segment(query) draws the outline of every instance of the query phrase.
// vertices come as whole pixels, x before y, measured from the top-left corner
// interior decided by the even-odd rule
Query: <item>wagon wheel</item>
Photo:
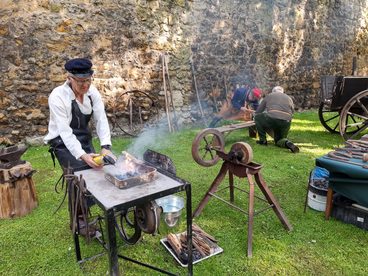
[[[354,139],[361,136],[367,132],[368,122],[368,90],[363,90],[365,91],[360,92],[354,96],[346,103],[341,112],[340,120],[339,125],[340,123],[340,134],[345,140],[350,139]]]
[[[192,155],[194,160],[199,164],[203,166],[208,167],[212,166],[216,164],[220,158],[216,153],[216,150],[224,150],[224,144],[225,146],[224,138],[223,134],[219,131],[215,129],[209,128],[211,129],[206,129],[202,131],[197,135],[193,141],[192,146]]]
[[[136,136],[142,129],[146,123],[156,123],[159,118],[159,109],[158,100],[153,96],[143,91],[137,90],[131,90],[118,95],[115,99],[113,109],[113,128],[118,127],[122,132],[131,136]]]
[[[115,226],[117,229],[120,236],[127,244],[132,245],[136,243],[140,239],[141,235],[141,230],[138,224],[134,209],[130,209],[132,210],[124,211],[115,217]]]
[[[321,102],[318,112],[319,119],[321,123],[325,128],[327,130],[332,133],[339,133],[339,128],[340,112],[337,110],[333,110],[329,109],[328,104],[324,102]]]

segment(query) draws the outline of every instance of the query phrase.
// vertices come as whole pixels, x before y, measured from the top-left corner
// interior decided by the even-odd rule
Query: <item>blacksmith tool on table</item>
[[[253,224],[254,216],[270,208],[272,208],[286,230],[291,231],[292,227],[277,201],[263,179],[260,172],[262,165],[252,162],[253,154],[252,149],[249,144],[242,142],[235,143],[231,148],[229,153],[225,153],[222,148],[217,146],[219,144],[215,143],[209,143],[209,145],[213,144],[215,146],[207,149],[217,154],[211,154],[212,159],[203,161],[197,159],[199,157],[192,152],[193,157],[196,162],[203,166],[207,166],[214,165],[219,159],[223,159],[223,163],[219,173],[216,177],[205,195],[194,212],[193,217],[198,217],[210,199],[213,197],[227,204],[235,209],[248,215],[248,248],[247,253],[248,257],[252,257],[252,242]],[[234,204],[234,188],[242,192],[248,193],[248,210],[244,210]],[[249,186],[249,191],[247,191],[234,185],[234,175],[240,178],[247,178]],[[259,199],[269,204],[261,210],[255,211],[254,204],[255,198]],[[230,201],[225,200],[216,194],[216,193],[224,190],[229,188]],[[219,189],[218,188],[228,172],[229,174],[229,186]],[[265,198],[255,196],[255,183],[259,187]],[[193,145],[194,147],[198,147],[198,145]]]
[[[351,158],[361,159],[365,162],[363,159],[363,158],[359,158],[355,155],[344,153],[340,151],[332,151],[327,154],[327,156],[324,156],[324,158],[332,160],[337,161],[348,164],[360,166],[364,168],[368,168],[368,165],[365,165],[365,164],[352,161],[351,162]],[[366,159],[366,154],[365,157]],[[363,157],[363,155],[361,156]]]

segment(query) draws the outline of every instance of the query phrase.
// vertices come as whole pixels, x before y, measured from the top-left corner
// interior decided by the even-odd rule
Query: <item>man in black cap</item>
[[[91,84],[93,75],[92,64],[89,59],[82,58],[70,59],[64,66],[68,74],[66,82],[53,90],[49,97],[50,121],[49,119],[48,133],[44,139],[46,143],[50,144],[50,152],[54,154],[63,168],[71,167],[76,171],[88,168],[99,168],[102,166],[94,162],[93,157],[97,156],[92,144],[92,136],[88,124],[92,116],[95,122],[97,134],[99,138],[101,146],[101,154],[111,154],[111,136],[103,102],[100,94],[96,88]]]
[[[106,154],[112,156],[111,147],[111,136],[103,101],[99,92],[91,83],[93,73],[91,60],[83,58],[70,59],[65,65],[65,68],[68,73],[66,82],[60,86],[56,87],[51,93],[48,99],[50,114],[48,133],[43,140],[51,146],[49,150],[53,159],[56,157],[63,169],[70,168],[74,171],[78,171],[90,168],[100,168],[103,166],[96,163],[93,158],[98,156],[92,144],[92,135],[88,125],[92,116],[96,126],[96,130],[101,146],[101,154]],[[83,220],[79,222],[79,227],[90,230],[86,225],[86,216]],[[88,235],[92,236],[94,235],[88,232]]]

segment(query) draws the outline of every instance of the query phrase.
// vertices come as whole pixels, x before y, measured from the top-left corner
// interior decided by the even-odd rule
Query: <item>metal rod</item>
[[[122,255],[118,254],[118,257],[123,259],[134,263],[151,269],[169,275],[175,276],[177,275],[170,272],[164,270],[153,266],[136,260],[130,258]]]
[[[232,207],[246,214],[247,216],[248,214],[248,212],[233,204],[214,194],[214,193],[209,192],[210,195],[220,200],[221,201],[222,201]]]

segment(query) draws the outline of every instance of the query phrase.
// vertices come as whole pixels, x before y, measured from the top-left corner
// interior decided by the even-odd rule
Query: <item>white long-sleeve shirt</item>
[[[70,86],[67,80],[63,85],[56,87],[50,94],[48,101],[50,112],[50,117],[48,129],[48,133],[44,138],[44,142],[47,143],[52,139],[60,136],[67,148],[76,159],[79,159],[85,152],[71,129],[70,125],[72,118],[72,101],[76,99],[75,95]],[[93,116],[96,126],[96,131],[101,145],[111,145],[111,136],[107,118],[104,108],[104,104],[100,94],[96,88],[92,84],[87,93],[84,95],[83,104],[76,100],[81,112],[84,114],[91,114],[93,107]],[[92,107],[90,102],[89,97],[91,97],[92,101]]]

